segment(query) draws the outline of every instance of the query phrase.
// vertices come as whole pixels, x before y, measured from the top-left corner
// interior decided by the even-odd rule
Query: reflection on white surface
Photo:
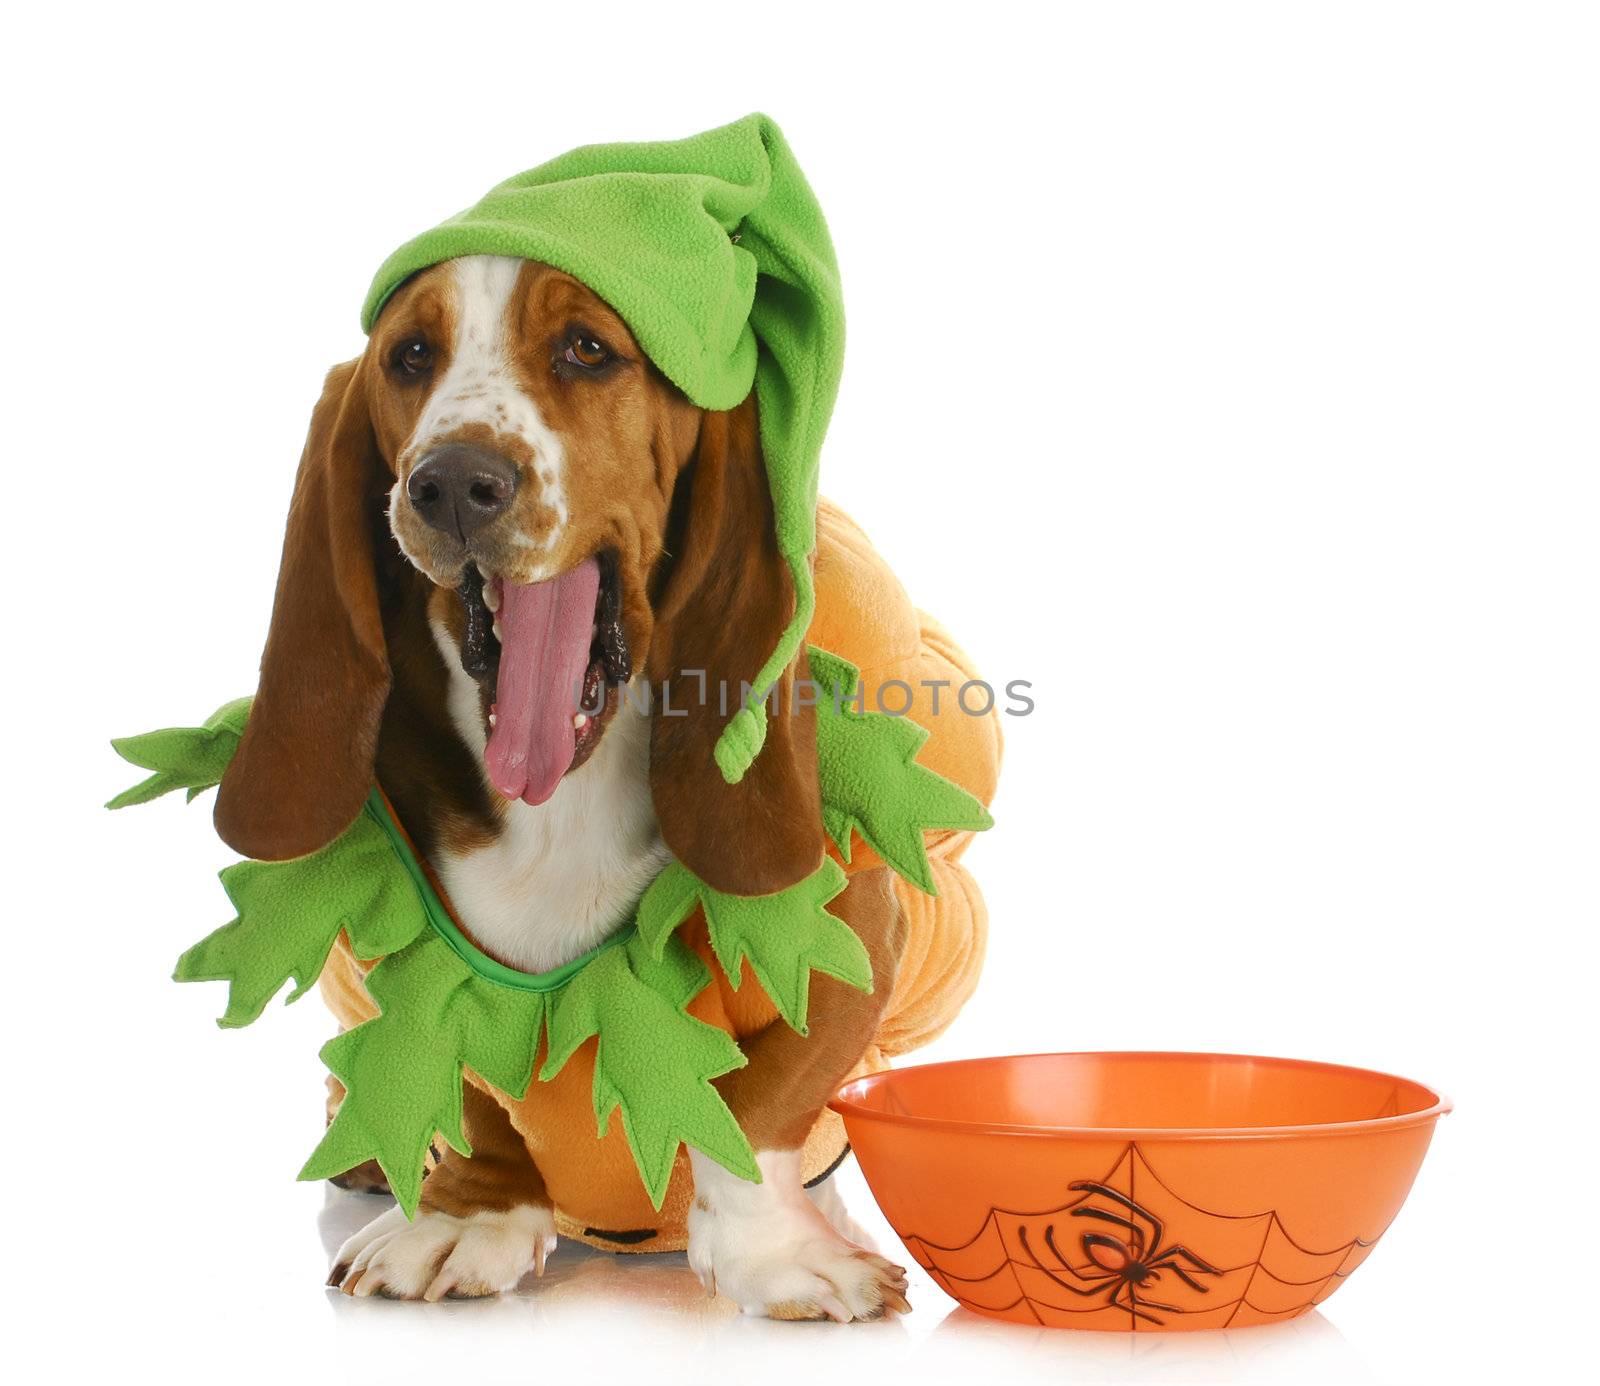
[[[1378,1380],[1330,1320],[1316,1312],[1285,1324],[1220,1332],[1140,1335],[1027,1327],[989,1320],[955,1306],[909,1259],[881,1218],[852,1162],[830,1182],[866,1242],[909,1265],[913,1314],[882,1323],[853,1325],[775,1323],[742,1315],[729,1301],[706,1296],[680,1254],[611,1254],[563,1241],[542,1278],[526,1277],[514,1293],[492,1300],[413,1304],[321,1291],[335,1324],[336,1354],[362,1378],[421,1379],[447,1372],[463,1353],[492,1374],[561,1361],[590,1362],[591,1380],[701,1381],[710,1373],[753,1382],[962,1381],[1361,1383]],[[389,1205],[387,1200],[329,1189],[318,1220],[323,1261],[329,1264],[339,1244]]]

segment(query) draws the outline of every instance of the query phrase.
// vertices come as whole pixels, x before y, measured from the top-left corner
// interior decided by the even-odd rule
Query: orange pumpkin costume
[[[998,712],[969,716],[956,702],[953,690],[976,676],[966,656],[937,622],[915,608],[898,580],[853,521],[824,500],[817,512],[816,607],[807,640],[856,664],[868,696],[894,679],[910,688],[910,718],[930,732],[917,760],[989,804],[997,782],[1002,747]],[[553,1079],[533,1084],[517,1102],[467,1075],[505,1108],[545,1180],[562,1234],[611,1250],[661,1251],[682,1249],[692,1182],[687,1154],[681,1150],[660,1212],[652,1207],[619,1122],[597,1137],[592,1092],[595,1041],[591,1039]],[[951,1023],[975,986],[984,954],[988,918],[978,887],[959,861],[972,833],[944,829],[926,834],[927,853],[939,894],[928,897],[895,874],[892,884],[909,928],[898,977],[877,1035],[848,1076],[881,1070],[891,1058],[931,1041]],[[779,1015],[747,967],[736,991],[709,946],[704,922],[698,915],[683,926],[682,936],[709,967],[713,981],[690,1003],[690,1013],[739,1039],[758,1033]],[[318,986],[342,1028],[354,1027],[377,1013],[361,979],[371,964],[358,964],[342,935],[327,959]],[[840,1118],[825,1110],[806,1140],[802,1170],[807,1181],[826,1173],[846,1150]],[[851,875],[882,861],[858,836],[845,869]],[[894,708],[906,699],[897,687]]]

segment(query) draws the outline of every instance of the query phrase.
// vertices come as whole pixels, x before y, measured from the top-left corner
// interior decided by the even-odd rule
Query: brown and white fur
[[[810,873],[822,858],[812,719],[803,713],[773,718],[767,746],[739,786],[722,782],[711,748],[725,720],[712,708],[678,719],[645,712],[612,687],[553,796],[536,805],[501,798],[483,771],[492,688],[463,669],[462,569],[476,565],[493,606],[497,583],[544,581],[600,554],[613,566],[634,676],[659,681],[691,668],[739,689],[793,611],[793,587],[776,551],[753,398],[726,414],[700,411],[654,369],[619,316],[573,277],[539,263],[474,255],[417,274],[385,306],[362,357],[331,371],[302,458],[258,694],[248,728],[219,794],[215,820],[226,841],[249,856],[277,860],[320,848],[347,825],[376,777],[476,943],[505,964],[532,971],[555,967],[597,944],[625,920],[646,883],[674,856],[721,890],[765,894]],[[905,1272],[842,1237],[802,1190],[798,1148],[830,1093],[867,1047],[891,990],[904,929],[883,869],[860,872],[834,906],[866,943],[876,974],[871,997],[817,975],[807,1040],[777,1025],[744,1042],[749,1065],[717,1083],[755,1149],[765,1180],[748,1184],[695,1153],[688,1261],[703,1283],[751,1312],[785,1318],[871,1319],[904,1307]],[[499,1293],[542,1262],[555,1240],[554,1216],[538,1169],[501,1108],[472,1088],[465,1104],[471,1159],[449,1151],[427,1180],[415,1222],[387,1211],[340,1249],[331,1282],[352,1293],[418,1298]],[[408,485],[424,460],[453,445],[510,465],[515,487],[477,496],[495,512],[478,527],[424,517]]]

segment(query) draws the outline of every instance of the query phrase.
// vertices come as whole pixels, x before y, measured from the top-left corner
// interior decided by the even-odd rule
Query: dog
[[[819,813],[815,721],[792,691],[807,674],[804,652],[788,669],[764,750],[738,784],[724,781],[712,755],[727,709],[652,705],[630,693],[696,672],[713,687],[741,688],[796,608],[793,581],[776,544],[754,395],[728,412],[698,409],[652,365],[619,315],[574,276],[537,261],[473,254],[415,273],[387,301],[361,357],[329,372],[301,460],[254,710],[216,801],[215,823],[226,842],[254,859],[283,860],[318,849],[349,824],[376,779],[469,937],[498,962],[530,972],[559,967],[623,925],[647,884],[674,858],[721,892],[768,895],[816,869],[827,846]],[[706,1288],[771,1318],[865,1320],[907,1308],[905,1272],[837,1231],[803,1187],[844,1157],[843,1132],[824,1106],[837,1085],[947,1025],[976,980],[985,923],[980,896],[957,861],[966,834],[930,835],[941,899],[914,898],[870,852],[858,852],[846,890],[829,907],[861,938],[874,969],[870,995],[817,973],[807,1036],[776,1022],[759,989],[716,974],[695,1012],[737,1034],[749,1062],[716,1084],[754,1149],[763,1181],[751,1184],[690,1149],[659,1215],[641,1197],[618,1131],[596,1140],[587,1072],[577,1062],[517,1103],[473,1080],[464,1099],[470,1158],[448,1149],[429,1170],[416,1219],[386,1211],[341,1247],[329,1282],[349,1293],[426,1300],[499,1293],[542,1264],[559,1233],[618,1250],[686,1249]],[[971,672],[948,636],[916,612],[858,530],[825,503],[819,516],[817,630],[833,622],[827,645],[865,667]],[[543,616],[514,613],[507,589],[567,582],[569,575],[593,609],[588,651],[570,668],[541,671]],[[920,757],[987,801],[998,773],[998,721],[946,715]],[[582,685],[581,711],[565,696],[533,719],[497,714],[497,682],[563,675]],[[340,945],[322,975],[323,992],[345,1028],[374,1014],[356,960]]]

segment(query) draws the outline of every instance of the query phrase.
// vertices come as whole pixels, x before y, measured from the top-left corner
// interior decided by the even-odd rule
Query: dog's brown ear
[[[325,846],[354,820],[371,786],[379,725],[391,682],[380,612],[375,565],[375,537],[389,476],[378,452],[365,402],[359,360],[333,368],[314,412],[292,499],[268,638],[262,658],[259,686],[240,745],[221,783],[213,817],[218,833],[232,848],[253,859],[280,860],[304,855]]]
[[[817,770],[815,714],[807,698],[795,699],[795,680],[808,678],[804,652],[783,676],[764,747],[739,784],[726,783],[713,757],[714,744],[796,607],[793,583],[777,546],[769,487],[761,457],[754,395],[733,411],[704,413],[696,453],[677,481],[667,541],[668,558],[654,597],[655,621],[647,673],[653,686],[650,785],[663,839],[679,861],[717,890],[740,895],[769,894],[813,873],[821,862],[824,847]]]

